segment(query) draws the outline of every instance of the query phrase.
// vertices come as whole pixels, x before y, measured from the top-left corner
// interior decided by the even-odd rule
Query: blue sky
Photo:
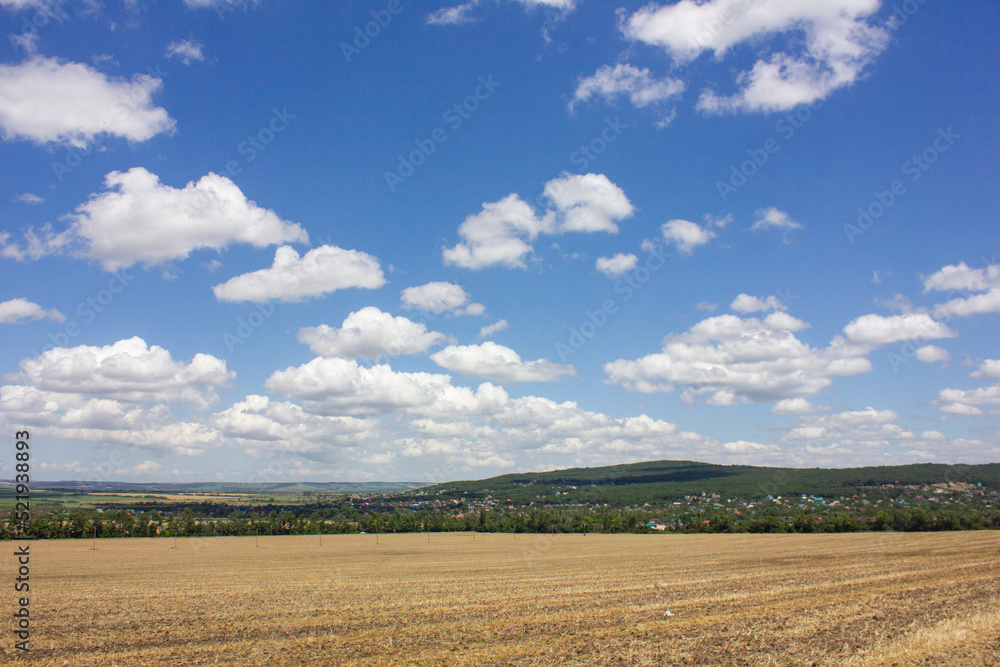
[[[986,1],[739,0],[663,3],[532,0],[444,3],[203,0],[0,0],[0,242],[0,422],[7,431],[31,430],[38,478],[144,481],[443,480],[664,458],[786,466],[1000,461],[1000,391],[997,142],[1000,8]]]

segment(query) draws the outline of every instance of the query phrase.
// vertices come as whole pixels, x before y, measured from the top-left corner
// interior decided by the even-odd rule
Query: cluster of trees
[[[919,508],[904,508],[880,511],[872,516],[857,516],[843,511],[819,515],[802,512],[792,516],[767,515],[742,518],[723,512],[671,515],[638,510],[534,508],[521,511],[495,510],[457,514],[435,511],[329,509],[304,511],[300,508],[254,512],[233,512],[224,517],[199,515],[189,507],[183,511],[162,513],[156,510],[136,513],[120,510],[111,510],[100,513],[78,509],[68,513],[39,513],[34,516],[26,535],[44,539],[102,537],[279,535],[469,531],[517,533],[641,533],[654,531],[650,524],[662,524],[667,532],[697,533],[791,533],[886,531],[932,531],[1000,529],[1000,511],[990,516],[960,513],[952,510],[929,511]],[[0,540],[22,537],[12,516],[0,523]]]

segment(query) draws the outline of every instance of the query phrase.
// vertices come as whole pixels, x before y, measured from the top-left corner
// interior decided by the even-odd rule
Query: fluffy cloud
[[[648,68],[637,68],[629,64],[623,63],[613,67],[606,65],[600,68],[591,76],[580,79],[572,100],[569,105],[571,111],[578,102],[588,102],[595,94],[611,102],[622,96],[628,96],[630,102],[635,106],[641,108],[651,104],[667,101],[681,94],[686,86],[682,81],[667,77],[660,80],[651,75]]]
[[[93,68],[81,63],[65,63],[53,58],[34,56],[18,65],[0,65],[0,125],[3,137],[9,140],[24,139],[40,144],[68,144],[82,149],[99,135],[117,136],[134,142],[141,142],[174,129],[175,122],[164,109],[153,105],[153,96],[162,89],[162,80],[148,75],[135,75],[130,81],[110,78]]]
[[[558,233],[575,232],[600,232],[617,233],[618,228],[615,222],[633,216],[634,209],[622,190],[604,175],[590,173],[586,174],[565,174],[548,182],[544,189],[544,194],[555,206],[559,220]]]
[[[918,361],[925,363],[931,363],[942,362],[950,360],[950,355],[946,350],[934,345],[921,346],[916,350],[915,355]]]
[[[746,441],[736,441],[723,444],[723,449],[727,452],[738,454],[749,454],[772,453],[780,452],[780,448],[774,445],[766,445],[758,443]]]
[[[979,314],[1000,313],[1000,265],[995,264],[979,269],[972,269],[963,262],[957,265],[945,266],[939,271],[924,279],[925,293],[930,291],[949,292],[959,291],[968,293],[972,292],[977,294],[956,298],[936,306],[933,311],[935,316],[944,318],[956,316],[965,317]]]
[[[141,338],[133,338],[102,347],[54,348],[35,358],[21,361],[21,371],[5,377],[11,384],[0,387],[0,423],[21,428],[28,426],[47,438],[144,448],[194,456],[220,444],[219,434],[211,426],[195,421],[178,421],[169,406],[182,405],[203,411],[218,401],[217,389],[233,379],[235,374],[227,370],[225,362],[207,354],[198,354],[188,363],[173,360],[168,351],[157,346],[148,346]]]
[[[806,323],[782,312],[775,312],[762,319],[724,315],[705,319],[683,334],[667,336],[661,352],[634,360],[618,360],[605,365],[604,369],[611,383],[618,384],[631,391],[654,392],[684,389],[683,400],[689,401],[699,394],[711,394],[710,402],[717,405],[728,405],[737,402],[765,402],[801,398],[815,394],[831,384],[833,378],[855,375],[871,371],[872,365],[865,355],[873,348],[848,343],[839,337],[824,349],[814,349],[797,339],[793,333],[807,327]]]
[[[469,315],[478,316],[485,313],[485,305],[478,303],[471,303],[471,297],[460,285],[444,282],[431,282],[420,286],[406,288],[401,293],[401,300],[404,307],[408,309],[419,309],[438,314],[447,312],[452,315]]]
[[[567,365],[560,365],[544,359],[525,362],[513,349],[488,341],[479,345],[457,346],[450,346],[432,355],[431,359],[440,366],[451,371],[501,382],[548,382],[555,381],[565,375],[575,375],[575,369]]]
[[[438,332],[428,332],[424,324],[414,322],[404,317],[395,317],[374,307],[366,307],[347,316],[339,329],[324,325],[300,329],[298,336],[299,341],[308,345],[313,352],[321,357],[350,359],[361,358],[376,360],[383,355],[419,354],[444,341],[447,337]]]
[[[744,313],[772,310],[787,310],[787,306],[777,297],[772,295],[763,299],[745,294],[739,294],[730,305],[731,309],[737,312]]]
[[[715,237],[715,233],[693,222],[678,219],[669,221],[663,225],[661,229],[664,239],[669,243],[673,243],[681,253],[691,255],[697,246],[706,244]]]
[[[940,391],[937,402],[944,413],[957,416],[984,416],[983,406],[999,406],[988,414],[995,415],[1000,414],[1000,382],[989,386],[969,390],[948,388]],[[992,360],[988,359],[983,361],[979,369],[971,374],[972,378],[1000,379],[1000,360]]]
[[[62,322],[67,318],[56,309],[46,311],[40,306],[23,298],[0,302],[0,323],[22,323],[47,318]]]
[[[167,58],[179,58],[185,65],[189,65],[192,61],[204,61],[203,46],[199,41],[186,39],[172,42],[167,46],[166,55]]]
[[[618,232],[615,222],[633,215],[634,208],[621,189],[602,174],[565,174],[546,183],[544,192],[547,199],[555,207],[540,215],[516,194],[511,194],[498,202],[484,203],[482,212],[467,217],[458,230],[463,241],[454,247],[443,249],[443,263],[471,269],[479,269],[500,264],[511,268],[525,268],[524,257],[534,250],[529,243],[542,234],[556,234],[570,232]]]
[[[866,66],[887,46],[888,33],[868,20],[879,8],[880,0],[758,0],[750,6],[743,0],[682,0],[669,5],[649,4],[623,19],[621,28],[626,38],[661,47],[680,65],[687,64],[708,50],[720,59],[740,44],[754,44],[759,48],[765,46],[768,38],[788,46],[785,51],[772,51],[757,61],[751,70],[741,72],[735,79],[740,91],[727,98],[707,89],[700,97],[699,108],[707,112],[778,111],[825,98],[838,89],[856,82]],[[790,34],[794,39],[784,40]]]
[[[794,398],[780,400],[773,406],[771,412],[777,415],[803,415],[812,413],[817,411],[816,407],[806,399],[802,398]]]
[[[949,265],[923,279],[925,293],[932,291],[962,291],[983,292],[1000,286],[1000,264],[989,265],[981,269],[972,269],[962,261],[957,265]]]
[[[402,409],[425,408],[433,403],[451,387],[449,376],[440,374],[395,372],[387,365],[381,364],[370,367],[359,366],[356,361],[336,358],[317,358],[305,364],[273,373],[264,385],[270,392],[287,398],[300,399],[308,411],[317,414],[379,414]]]
[[[107,191],[93,195],[69,216],[69,229],[59,234],[47,233],[47,237],[41,240],[29,230],[27,250],[23,251],[8,243],[9,235],[3,234],[4,255],[18,257],[24,255],[34,258],[46,254],[70,251],[100,263],[104,270],[112,272],[140,263],[151,266],[184,259],[192,252],[203,249],[221,250],[234,243],[245,243],[260,248],[285,242],[308,242],[308,235],[300,226],[283,220],[272,211],[260,208],[246,198],[237,186],[227,178],[211,173],[180,190],[161,184],[157,176],[142,168],[134,168],[126,172],[111,172],[104,178]]]
[[[951,440],[938,431],[924,431],[918,434],[896,423],[898,416],[891,410],[880,410],[870,407],[863,410],[854,410],[820,417],[806,416],[800,418],[798,426],[782,438],[789,461],[801,466],[837,466],[849,462],[853,465],[886,465],[888,461],[985,463],[997,460],[1000,449],[977,440],[959,439]]]
[[[856,318],[843,329],[850,342],[868,346],[879,346],[903,341],[930,340],[954,337],[958,335],[942,323],[934,321],[929,315],[919,313],[912,313],[888,317],[871,314]]]
[[[818,453],[825,447],[839,450],[843,456],[852,452],[869,456],[874,452],[881,453],[887,447],[894,443],[902,443],[913,446],[917,439],[913,432],[896,424],[898,416],[893,410],[878,410],[870,407],[863,410],[848,411],[830,415],[801,417],[797,426],[782,439],[787,442],[799,443],[807,447],[806,453],[812,450]]]
[[[104,347],[84,346],[51,349],[37,357],[21,360],[21,371],[7,376],[6,381],[29,385],[39,391],[94,396],[133,403],[154,401],[172,404],[189,404],[198,409],[204,409],[219,400],[215,389],[235,378],[235,373],[226,370],[226,362],[209,355],[197,353],[189,364],[173,360],[169,352],[158,346],[149,346],[142,338],[134,337]]]
[[[755,220],[750,230],[757,231],[761,231],[771,229],[779,229],[786,230],[801,229],[802,225],[794,220],[785,212],[773,207],[755,210]]]
[[[982,362],[980,369],[972,373],[970,377],[977,378],[985,378],[1000,379],[1000,359],[987,359]]]
[[[469,23],[474,20],[470,15],[473,9],[479,4],[479,0],[474,0],[460,5],[449,7],[444,7],[433,12],[428,15],[426,20],[428,25],[457,25],[465,23]]]
[[[946,318],[951,317],[965,317],[982,314],[993,313],[1000,313],[1000,288],[994,288],[985,293],[963,298],[958,298],[936,306],[933,312],[936,317]]]
[[[515,194],[511,194],[499,201],[484,203],[482,211],[466,218],[458,229],[463,241],[452,248],[444,248],[442,255],[444,263],[470,269],[480,269],[500,264],[510,268],[525,268],[524,257],[534,250],[524,239],[531,241],[544,231],[554,230],[554,217],[551,213],[539,218],[532,207]]]
[[[608,277],[614,279],[622,276],[636,267],[638,260],[637,256],[633,254],[618,253],[611,257],[601,257],[596,260],[596,269]]]
[[[242,425],[238,434],[215,422],[227,435],[240,437],[247,448],[274,449],[285,432],[268,413],[277,404],[286,412],[283,423],[301,423],[310,415],[325,418],[350,417],[359,421],[346,425],[347,441],[335,443],[336,455],[362,460],[374,457],[381,462],[422,457],[454,472],[482,468],[509,469],[517,465],[524,467],[614,463],[626,460],[695,457],[745,461],[748,454],[726,450],[719,442],[694,433],[680,432],[675,425],[645,416],[618,418],[584,410],[571,402],[560,403],[536,396],[510,397],[504,389],[487,382],[473,388],[453,386],[448,375],[395,372],[385,364],[367,368],[342,359],[316,359],[306,364],[275,373],[266,383],[270,392],[302,401],[302,414],[293,404],[268,402],[262,397],[250,397],[225,417],[238,416]],[[310,457],[318,455],[323,437],[315,435],[287,446],[293,451],[300,446]],[[337,433],[337,426],[320,424],[315,431]],[[772,453],[759,452],[755,460],[762,460]],[[377,414],[381,428],[370,425]]]
[[[479,338],[487,338],[498,332],[508,329],[510,326],[506,319],[501,319],[493,324],[482,327],[479,333]]]
[[[253,456],[293,451],[298,454],[326,453],[331,447],[338,449],[358,445],[379,436],[378,424],[376,420],[346,416],[322,416],[308,413],[294,403],[275,401],[265,396],[249,395],[226,410],[213,416],[212,424],[226,440],[244,449]]]
[[[241,302],[264,302],[274,299],[293,302],[347,288],[377,288],[387,283],[376,257],[354,250],[347,250],[334,246],[325,245],[314,249],[301,256],[290,245],[277,248],[271,268],[240,275],[212,288],[218,301]]]

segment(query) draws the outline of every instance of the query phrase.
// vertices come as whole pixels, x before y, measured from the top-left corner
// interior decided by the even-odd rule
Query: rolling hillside
[[[521,504],[537,501],[553,504],[599,503],[617,507],[679,499],[685,496],[716,493],[723,497],[748,499],[775,496],[807,495],[828,496],[854,495],[860,489],[887,485],[918,486],[955,483],[979,484],[990,490],[1000,490],[1000,464],[970,465],[921,464],[900,466],[839,469],[808,469],[718,465],[686,461],[657,461],[593,468],[578,468],[536,473],[513,474],[475,481],[452,482],[425,487],[419,492],[449,498],[482,498],[488,495]]]

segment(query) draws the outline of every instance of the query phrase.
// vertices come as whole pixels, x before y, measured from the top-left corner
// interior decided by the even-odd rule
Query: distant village
[[[221,502],[208,493],[202,498],[164,502],[151,497],[103,503],[91,509],[36,510],[27,534],[40,538],[121,537],[429,532],[455,531],[549,533],[652,533],[729,532],[776,533],[975,530],[1000,528],[1000,499],[997,491],[984,489],[980,484],[954,483],[921,486],[888,484],[843,496],[781,495],[752,499],[728,498],[709,492],[661,502],[648,502],[621,507],[613,507],[601,486],[546,487],[544,492],[516,500],[484,488],[480,493],[451,497],[449,492],[416,490],[400,493],[340,495],[304,493],[295,498],[277,496],[252,504]],[[0,513],[0,539],[10,539],[21,534],[10,512]]]

